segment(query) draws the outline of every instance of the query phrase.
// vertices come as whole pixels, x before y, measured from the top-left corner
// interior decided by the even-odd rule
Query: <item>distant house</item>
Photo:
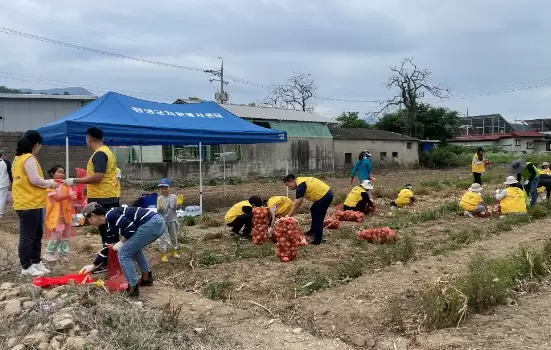
[[[489,134],[475,134],[459,136],[449,141],[450,144],[472,147],[483,147],[494,146],[499,147],[506,151],[526,153],[541,152],[551,151],[550,145],[551,141],[548,135],[534,131],[511,131],[513,132]]]
[[[398,159],[400,166],[407,167],[411,167],[418,163],[418,140],[411,137],[396,133],[380,130],[357,128],[330,128],[333,138],[335,157],[335,169],[347,169],[353,166],[359,154],[363,150],[368,150],[372,155],[375,166],[392,166],[396,165],[393,161],[394,158]]]

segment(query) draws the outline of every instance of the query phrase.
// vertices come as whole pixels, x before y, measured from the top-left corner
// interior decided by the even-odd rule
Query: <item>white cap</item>
[[[506,185],[510,185],[518,183],[518,182],[515,176],[509,176],[505,179],[507,180],[503,183]]]
[[[367,190],[369,190],[373,189],[373,186],[370,180],[365,180],[361,183],[361,187],[362,187]]]
[[[480,193],[483,189],[483,188],[480,184],[476,183],[473,183],[469,188],[468,190],[474,192]]]

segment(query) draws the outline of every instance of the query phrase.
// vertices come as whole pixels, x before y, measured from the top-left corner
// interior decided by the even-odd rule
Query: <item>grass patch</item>
[[[394,189],[380,188],[376,188],[378,189],[374,190],[374,194],[375,198],[381,198],[392,199],[396,199],[397,196],[399,192],[399,190]]]
[[[448,202],[440,206],[433,209],[417,213],[414,213],[396,216],[389,221],[388,226],[394,229],[399,229],[426,222],[440,219],[448,215],[453,214],[459,213],[459,207],[458,202],[454,201],[452,202]]]
[[[216,220],[210,216],[208,215],[203,215],[199,217],[198,222],[201,226],[207,228],[214,227],[218,227],[222,226],[222,223],[220,221]]]
[[[414,189],[415,195],[426,195],[430,194],[430,190],[427,187],[423,186],[419,186]]]
[[[245,259],[262,258],[271,256],[275,256],[274,246],[271,242],[267,242],[261,245],[246,244],[242,245],[240,244],[235,251],[235,257],[238,259]]]
[[[397,243],[393,244],[382,244],[377,246],[376,254],[383,265],[388,265],[399,261],[403,262],[407,262],[415,259],[416,255],[416,249],[413,238],[408,235],[403,235]]]
[[[474,229],[468,228],[470,229],[466,229],[462,230],[456,234],[452,237],[453,242],[455,242],[459,244],[469,244],[473,242],[477,241],[481,239],[483,235],[482,231],[478,229]]]
[[[183,220],[183,224],[186,226],[195,226],[197,221],[195,217],[191,216],[184,216]]]
[[[210,266],[222,263],[224,261],[223,257],[219,255],[216,251],[209,247],[207,247],[202,251],[198,257],[198,263],[201,265],[206,266]]]
[[[230,298],[231,294],[234,284],[228,279],[222,279],[224,280],[211,282],[206,284],[202,289],[202,294],[206,297],[213,300],[226,300]]]
[[[300,267],[295,272],[294,282],[296,291],[298,296],[305,296],[310,295],[329,286],[330,282],[328,278],[318,270],[314,270],[308,271],[304,268]]]
[[[334,194],[334,198],[333,199],[332,204],[335,205],[343,204],[348,194],[349,193],[339,192]]]

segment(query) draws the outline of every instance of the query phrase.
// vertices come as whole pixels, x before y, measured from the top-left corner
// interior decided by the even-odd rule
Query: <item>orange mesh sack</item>
[[[113,250],[112,246],[108,246],[108,268],[104,285],[109,291],[114,292],[123,292],[127,289],[128,285],[124,277],[118,258],[118,253],[114,250]]]
[[[278,220],[275,224],[274,231],[274,235],[276,239],[276,253],[282,262],[288,262],[295,259],[298,253],[300,246],[307,245],[307,242],[304,235],[301,230],[300,227],[295,219],[291,217],[286,217]]]
[[[340,220],[335,217],[326,217],[323,224],[325,229],[338,229],[340,225]]]
[[[346,210],[348,211],[336,211],[335,213],[335,217],[337,218],[341,221],[363,222],[365,218],[365,214],[361,212],[350,210]]]
[[[252,240],[252,244],[259,245],[269,241],[268,231],[269,229],[269,217],[267,208],[260,207],[253,209],[253,219]]]
[[[397,233],[388,227],[383,228],[369,229],[363,230],[358,233],[358,238],[365,239],[372,243],[395,243],[398,239]]]

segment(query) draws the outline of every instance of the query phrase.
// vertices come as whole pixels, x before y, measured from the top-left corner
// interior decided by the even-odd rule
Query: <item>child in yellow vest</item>
[[[76,194],[65,185],[61,184],[57,189],[50,189],[47,193],[47,199],[46,214],[44,223],[45,229],[45,237],[49,239],[46,249],[44,260],[48,262],[53,262],[58,260],[55,254],[59,252],[61,261],[67,263],[69,251],[69,239],[77,233],[72,225],[74,210],[73,202],[76,198]],[[65,176],[65,169],[59,165],[54,165],[48,172],[51,177],[57,182],[61,183]]]
[[[486,208],[481,195],[482,189],[481,185],[477,183],[473,183],[462,197],[459,204],[460,208],[463,210],[465,215],[471,217],[475,215],[481,214],[485,212]]]
[[[546,186],[539,186],[537,190],[538,194],[540,195],[542,199],[548,199],[550,196],[551,189],[547,190]],[[542,165],[542,169],[540,177],[540,185],[542,181],[542,179],[541,175],[551,175],[550,163],[548,162],[543,162]]]
[[[415,199],[414,194],[412,189],[412,185],[408,184],[407,184],[404,189],[401,190],[398,195],[396,200],[390,203],[394,207],[403,207],[408,205],[412,205],[415,201]]]
[[[515,176],[508,176],[504,183],[507,187],[506,189],[501,191],[497,189],[495,198],[499,202],[501,214],[527,214],[527,194],[517,180]]]

